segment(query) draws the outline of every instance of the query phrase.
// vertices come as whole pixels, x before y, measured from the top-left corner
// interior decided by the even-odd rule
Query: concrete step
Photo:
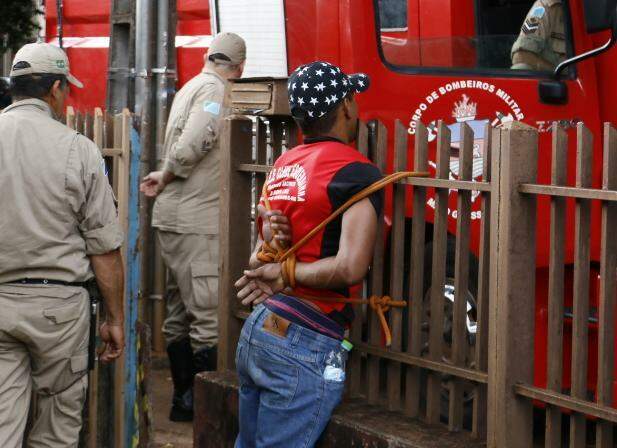
[[[472,437],[467,433],[449,433],[444,426],[429,426],[419,421],[406,418],[398,413],[385,411],[380,407],[368,405],[361,400],[354,399],[346,401],[337,408],[318,445],[319,448],[338,448],[351,447],[374,448],[479,448],[487,446]],[[238,431],[238,384],[236,375],[232,373],[209,372],[197,375],[195,386],[194,446],[201,448],[215,448],[232,447]]]

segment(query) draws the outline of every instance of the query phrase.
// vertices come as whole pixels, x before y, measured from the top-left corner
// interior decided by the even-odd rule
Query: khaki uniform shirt
[[[532,70],[553,69],[566,58],[566,50],[564,8],[562,0],[537,0],[530,10],[523,25],[519,36],[512,48],[513,69],[523,69]],[[526,60],[524,53],[516,54],[522,50],[527,51],[538,57],[540,61]]]
[[[123,239],[111,188],[105,174],[103,159],[96,144],[52,118],[52,112],[45,102],[33,98],[13,103],[0,114],[0,284],[24,278],[49,279],[70,282],[82,282],[94,277],[88,256],[110,252],[121,246]]]
[[[164,150],[165,158],[164,169],[173,173],[178,177],[164,188],[155,201],[152,225],[162,230],[179,233],[208,234],[213,235],[218,234],[219,216],[219,173],[220,169],[219,128],[227,112],[222,106],[225,88],[225,81],[215,73],[203,71],[187,83],[176,95],[171,109],[166,131]]]

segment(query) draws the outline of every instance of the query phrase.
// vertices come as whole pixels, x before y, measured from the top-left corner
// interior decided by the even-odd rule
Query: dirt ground
[[[176,423],[169,421],[168,416],[170,408],[172,389],[172,382],[168,366],[166,355],[162,355],[152,354],[152,365],[150,389],[150,402],[152,409],[153,416],[154,434],[153,448],[189,448],[193,447],[193,430],[192,423]]]

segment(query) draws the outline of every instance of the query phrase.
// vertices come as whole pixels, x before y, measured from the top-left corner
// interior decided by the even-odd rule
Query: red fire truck
[[[617,53],[607,42],[612,41],[611,27],[615,12],[615,0],[563,0],[567,57],[572,58],[606,45],[606,52],[570,64],[557,81],[553,73],[511,70],[510,51],[534,0],[259,0],[177,0],[177,88],[200,71],[203,63],[203,55],[214,31],[235,31],[244,36],[248,44],[247,76],[286,76],[298,65],[314,60],[327,60],[339,65],[349,72],[364,71],[372,77],[372,88],[358,99],[363,120],[381,119],[391,130],[395,120],[403,120],[412,136],[418,119],[428,126],[431,139],[437,120],[444,120],[452,130],[453,152],[459,142],[461,121],[469,124],[476,132],[474,151],[474,180],[482,174],[484,126],[519,120],[538,128],[540,135],[540,153],[539,182],[549,182],[551,161],[550,126],[556,121],[570,129],[570,142],[574,141],[574,125],[582,120],[599,137],[602,122],[617,123]],[[72,70],[85,84],[85,89],[71,92],[71,104],[82,110],[105,106],[110,1],[64,0],[63,43],[69,54]],[[549,204],[540,199],[538,220],[546,224],[538,226],[535,375],[535,384],[542,387],[546,385],[547,285]],[[589,325],[589,392],[595,391],[597,357],[598,270],[595,261],[592,265]],[[567,275],[564,338],[564,389],[570,386],[572,267]],[[57,42],[56,1],[46,0],[47,41]],[[601,187],[601,139],[595,138],[594,187]],[[473,211],[472,247],[477,251],[481,213],[476,200]],[[468,330],[471,337],[474,333],[474,290],[470,287]],[[573,223],[571,219],[567,234],[566,259],[573,261]],[[456,212],[453,200],[449,222],[450,239],[455,240]],[[599,260],[599,235],[595,234],[591,242],[592,260]],[[574,184],[574,151],[570,151],[568,184]],[[449,279],[444,292],[444,300],[453,300],[453,280]],[[450,168],[453,178],[458,174],[458,159],[453,155]],[[593,209],[593,223],[599,228],[599,209]],[[428,218],[432,221],[433,199],[427,204]],[[448,268],[448,276],[453,277],[453,259]],[[392,145],[390,141],[389,166],[392,162]]]

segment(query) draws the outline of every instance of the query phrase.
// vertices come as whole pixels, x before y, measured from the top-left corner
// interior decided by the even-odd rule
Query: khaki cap
[[[216,63],[232,65],[238,65],[245,61],[246,57],[246,45],[244,39],[235,33],[223,32],[216,35],[210,45],[207,54],[207,60],[212,56],[221,55],[224,57],[215,57],[214,60]]]
[[[65,75],[68,81],[73,85],[79,88],[83,87],[82,83],[69,72],[69,61],[65,52],[60,48],[47,43],[31,43],[23,46],[15,55],[10,73],[11,77],[33,74],[56,74]]]

